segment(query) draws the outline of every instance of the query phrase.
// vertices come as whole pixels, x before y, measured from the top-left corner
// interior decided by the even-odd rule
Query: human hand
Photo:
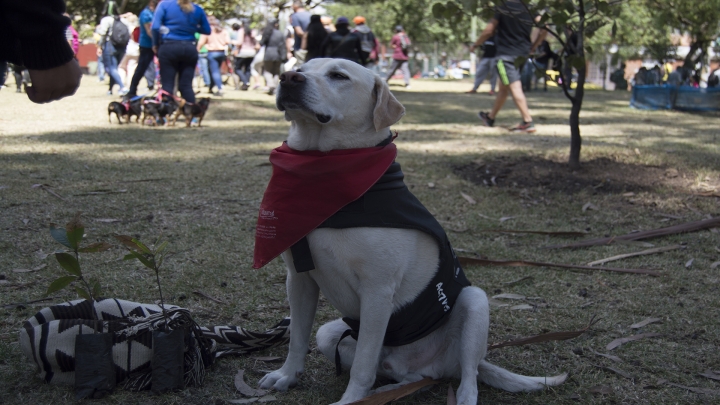
[[[57,100],[74,94],[79,86],[82,75],[77,59],[73,59],[66,64],[47,70],[29,70],[32,86],[26,88],[26,92],[30,100],[35,103],[45,103]]]
[[[155,55],[158,55],[158,47],[156,46],[152,46],[152,49]]]
[[[96,51],[96,56],[101,57],[102,55],[102,50],[99,48],[97,48]]]

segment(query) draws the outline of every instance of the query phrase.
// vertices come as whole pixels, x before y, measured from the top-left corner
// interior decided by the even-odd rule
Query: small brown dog
[[[198,126],[199,128],[210,103],[210,98],[200,98],[194,104],[187,102],[183,99],[179,102],[179,106],[175,114],[172,125],[174,125],[181,114],[185,117],[186,127],[190,127],[193,118],[198,117]]]
[[[110,117],[114,112],[120,125],[122,123],[121,117],[125,117],[127,123],[129,123],[132,116],[136,116],[135,122],[137,123],[142,113],[144,97],[137,97],[131,100],[125,100],[122,102],[110,102],[108,106],[108,119],[111,123]]]

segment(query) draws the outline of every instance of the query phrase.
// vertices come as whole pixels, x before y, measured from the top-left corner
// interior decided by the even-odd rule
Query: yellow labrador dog
[[[441,326],[425,336],[408,344],[397,346],[384,345],[384,337],[391,317],[429,288],[441,305],[445,305],[442,283],[430,285],[439,267],[440,247],[436,239],[419,230],[377,227],[356,227],[345,229],[317,228],[308,234],[307,239],[315,266],[311,271],[297,273],[290,248],[281,255],[288,269],[287,285],[292,329],[288,355],[284,365],[260,379],[260,387],[284,391],[295,385],[303,370],[320,291],[344,317],[359,320],[357,339],[343,336],[349,325],[340,319],[322,325],[317,334],[317,346],[323,354],[350,370],[350,381],[342,397],[336,404],[348,404],[369,395],[378,374],[398,382],[375,390],[382,391],[425,378],[461,378],[457,394],[458,404],[477,405],[478,381],[512,392],[537,390],[562,383],[567,375],[551,377],[528,377],[515,374],[485,361],[489,323],[489,307],[487,297],[480,288],[468,286],[460,289],[451,310],[446,305],[447,317]],[[389,127],[404,115],[405,109],[390,92],[386,83],[371,71],[355,63],[338,59],[313,59],[296,72],[286,72],[280,77],[281,83],[277,92],[277,106],[292,124],[286,141],[290,148],[301,151],[317,150],[322,151],[374,147],[388,137]]]

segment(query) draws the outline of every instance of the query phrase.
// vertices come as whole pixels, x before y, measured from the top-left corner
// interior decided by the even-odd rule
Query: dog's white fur
[[[485,293],[477,287],[467,287],[462,290],[446,324],[422,339],[401,347],[383,347],[384,334],[391,314],[413,300],[431,280],[438,266],[439,254],[437,242],[430,236],[418,230],[382,228],[320,229],[310,232],[308,239],[316,269],[302,273],[295,272],[291,251],[282,253],[288,271],[287,286],[291,315],[291,336],[288,356],[282,368],[266,375],[259,383],[262,388],[273,388],[283,391],[295,385],[303,370],[320,291],[342,315],[361,320],[358,341],[348,337],[339,344],[342,366],[350,369],[350,381],[344,394],[337,404],[351,403],[368,395],[378,374],[392,378],[399,383],[382,387],[375,391],[382,391],[425,378],[462,378],[457,394],[457,404],[473,405],[477,403],[477,381],[512,392],[536,390],[563,383],[567,375],[552,377],[528,377],[514,374],[485,361],[489,323],[489,305]],[[308,62],[296,73],[286,74],[277,93],[277,106],[292,123],[287,140],[290,147],[297,150],[328,150],[371,147],[388,137],[388,128],[402,117],[405,109],[390,92],[386,83],[375,74],[355,63],[336,59],[316,59]],[[336,344],[348,325],[339,319],[320,326],[317,335],[317,345],[324,355],[334,361]]]

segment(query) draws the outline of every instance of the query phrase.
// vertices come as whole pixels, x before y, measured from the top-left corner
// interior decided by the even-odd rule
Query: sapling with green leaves
[[[167,254],[166,249],[168,245],[167,241],[160,242],[160,237],[156,242],[154,251],[137,239],[126,235],[114,235],[115,238],[123,244],[130,253],[125,256],[123,260],[132,260],[137,259],[145,266],[155,272],[156,280],[158,286],[161,306],[165,322],[166,330],[167,328],[168,318],[164,303],[159,275],[160,268],[162,265]]]
[[[72,220],[63,228],[59,227],[53,223],[50,224],[50,230],[51,236],[58,242],[71,250],[69,251],[56,252],[55,257],[62,268],[67,271],[70,275],[60,277],[52,282],[48,288],[45,294],[47,296],[57,291],[64,289],[74,282],[80,282],[74,286],[75,292],[81,297],[91,302],[94,308],[95,303],[101,292],[100,282],[96,277],[89,281],[85,274],[81,270],[79,259],[79,253],[93,253],[107,250],[113,246],[104,242],[93,243],[83,247],[80,246],[84,236],[84,226],[80,219],[81,212],[78,212]],[[93,310],[93,316],[96,322],[98,321],[95,311]]]

